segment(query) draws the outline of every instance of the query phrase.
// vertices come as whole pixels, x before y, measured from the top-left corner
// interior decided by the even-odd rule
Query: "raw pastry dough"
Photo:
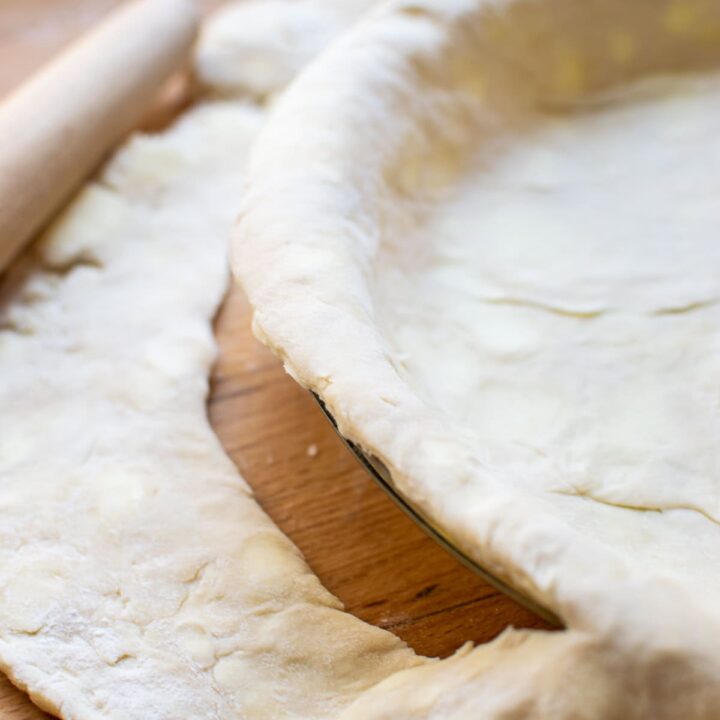
[[[468,702],[480,702],[490,717],[540,717],[720,718],[719,583],[712,570],[720,558],[718,452],[718,255],[720,124],[719,5],[715,2],[522,0],[410,0],[390,3],[325,53],[281,99],[255,150],[235,250],[235,269],[255,307],[255,332],[281,357],[296,380],[322,395],[344,434],[386,463],[399,489],[478,561],[563,617],[569,632],[482,648],[434,668],[409,670],[358,700],[355,717],[416,717],[407,701],[412,685],[424,687],[416,716],[468,717]],[[573,691],[567,685],[569,667],[580,680]],[[543,669],[542,653],[563,660]]]
[[[0,361],[0,667],[44,709],[72,720],[147,719],[333,718],[363,691],[395,671],[425,663],[398,639],[341,611],[340,603],[322,587],[296,550],[259,508],[210,429],[206,416],[207,375],[216,352],[210,322],[229,279],[225,248],[242,189],[246,153],[265,113],[236,100],[199,105],[166,134],[133,138],[95,182],[88,185],[33,250],[4,281]]]
[[[85,189],[10,282],[15,284],[0,336],[1,412],[0,649],[2,668],[44,708],[68,718],[330,718],[361,691],[394,671],[420,662],[399,640],[346,614],[309,571],[298,552],[259,509],[206,421],[207,375],[216,350],[209,324],[227,281],[225,244],[242,184],[243,159],[263,113],[236,102],[198,107],[162,137],[137,137],[113,161],[98,181]]]

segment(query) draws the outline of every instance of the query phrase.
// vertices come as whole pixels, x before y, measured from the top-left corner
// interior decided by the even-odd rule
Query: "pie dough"
[[[234,251],[234,269],[254,306],[255,333],[281,358],[294,378],[323,397],[344,435],[386,464],[399,491],[480,563],[560,616],[569,630],[559,635],[518,634],[444,663],[395,675],[358,701],[347,717],[467,717],[482,705],[484,717],[720,718],[720,581],[712,574],[720,556],[717,431],[720,427],[718,251],[720,127],[720,4],[685,0],[574,2],[567,0],[407,0],[389,3],[326,52],[280,99],[255,148]],[[408,703],[412,686],[423,691]]]

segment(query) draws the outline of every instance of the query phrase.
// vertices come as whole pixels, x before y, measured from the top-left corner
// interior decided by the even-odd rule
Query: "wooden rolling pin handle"
[[[0,106],[0,274],[27,242],[67,200],[73,191],[94,169],[110,149],[135,127],[164,82],[186,62],[197,30],[197,16],[192,0],[137,0],[112,13],[102,24],[82,38],[12,94]]]

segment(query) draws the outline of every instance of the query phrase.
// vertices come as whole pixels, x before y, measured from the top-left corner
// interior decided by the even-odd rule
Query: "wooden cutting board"
[[[214,372],[209,407],[210,419],[224,446],[270,516],[299,547],[324,584],[345,603],[347,609],[364,620],[395,632],[421,654],[447,656],[467,640],[482,643],[492,638],[507,626],[545,628],[544,622],[494,589],[462,566],[430,539],[379,489],[342,444],[307,392],[299,388],[284,372],[280,364],[251,336],[249,306],[238,289],[231,291],[215,323],[221,356]],[[0,5],[0,97],[65,44],[121,0],[1,0]],[[0,676],[0,720],[35,720],[49,717],[31,704],[27,697]],[[221,4],[216,0],[205,0],[205,9]]]

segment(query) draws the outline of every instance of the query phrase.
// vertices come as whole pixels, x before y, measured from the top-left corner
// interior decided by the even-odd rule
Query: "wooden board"
[[[379,489],[342,444],[310,396],[285,375],[279,363],[251,337],[249,307],[239,290],[231,291],[215,323],[221,353],[214,373],[209,408],[210,419],[224,446],[270,516],[299,547],[324,584],[345,603],[347,609],[364,620],[395,632],[421,654],[446,656],[468,640],[480,643],[495,637],[505,626],[546,627],[543,621],[498,592],[463,567],[429,538]],[[59,48],[120,0],[1,0],[0,5],[0,96],[8,91]],[[25,696],[0,677],[0,720],[35,720],[49,717],[35,708]],[[220,4],[210,0],[204,5]]]

